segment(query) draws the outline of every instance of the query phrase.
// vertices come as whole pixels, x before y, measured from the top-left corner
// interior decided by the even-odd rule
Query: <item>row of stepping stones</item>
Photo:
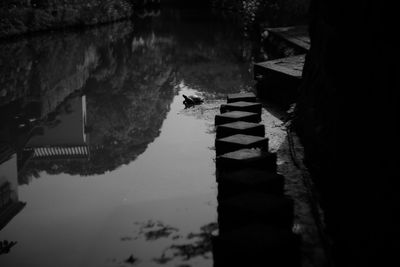
[[[277,174],[276,154],[268,151],[268,140],[265,136],[265,127],[261,123],[262,104],[257,102],[256,96],[252,93],[228,95],[226,104],[221,105],[220,114],[215,116],[216,136],[215,142],[217,171],[216,176],[218,187],[218,217],[219,231],[212,235],[214,266],[272,266],[276,267],[287,266],[300,266],[299,239],[292,231],[294,213],[292,200],[284,196],[284,176]]]

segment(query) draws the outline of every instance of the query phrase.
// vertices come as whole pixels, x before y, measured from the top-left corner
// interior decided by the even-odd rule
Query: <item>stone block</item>
[[[216,151],[217,155],[223,154],[241,149],[248,148],[259,148],[264,151],[268,151],[268,138],[256,136],[240,134],[234,135],[218,139],[216,139],[215,144]]]
[[[217,172],[216,176],[218,185],[218,199],[224,199],[243,193],[249,192],[253,192],[273,194],[279,195],[283,194],[284,184],[284,176],[264,170],[260,170],[249,168],[247,169],[242,169],[230,171],[222,172]]]
[[[237,121],[235,122],[219,125],[216,130],[216,136],[217,138],[221,138],[237,134],[244,134],[263,137],[265,136],[265,127],[263,124],[247,122],[243,121]]]
[[[236,151],[217,156],[216,161],[217,171],[223,173],[227,171],[231,171],[237,169],[251,168],[258,169],[262,169],[267,170],[271,172],[276,172],[276,160],[277,158],[275,153],[271,153],[257,149],[241,149]]]
[[[219,201],[218,210],[218,217],[219,229],[221,233],[232,230],[239,227],[254,223],[260,223],[268,225],[274,225],[280,227],[291,229],[293,225],[294,214],[293,201],[285,196],[279,196],[270,194],[256,193],[246,193]]]
[[[217,126],[223,124],[239,121],[241,121],[257,123],[261,121],[261,117],[260,114],[255,113],[251,112],[237,111],[231,111],[233,112],[228,112],[221,114],[215,116],[215,125]]]
[[[292,233],[290,229],[276,227],[259,224],[254,224],[236,229],[228,233],[214,233],[211,238],[213,250],[214,267],[229,266],[252,266],[256,267],[261,266],[288,267],[301,267],[301,262],[300,251],[299,247],[300,243],[300,238],[296,235]]]
[[[227,97],[227,103],[239,102],[240,101],[252,102],[256,102],[256,96],[254,93],[250,93],[251,92],[247,93],[243,93],[229,94]]]
[[[240,101],[231,103],[226,104],[222,104],[220,108],[220,112],[223,113],[233,111],[240,111],[253,112],[259,114],[261,114],[262,110],[262,105],[261,103],[251,102]]]

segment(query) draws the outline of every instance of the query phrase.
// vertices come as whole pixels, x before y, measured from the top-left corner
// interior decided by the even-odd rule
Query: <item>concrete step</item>
[[[260,114],[255,113],[251,112],[237,111],[231,111],[233,112],[228,112],[221,114],[215,116],[215,125],[217,126],[223,124],[239,121],[241,121],[257,123],[261,121],[261,117]]]
[[[257,149],[241,149],[236,151],[227,153],[219,156],[216,159],[217,172],[223,173],[227,171],[231,171],[237,169],[249,168],[258,169],[262,169],[267,170],[271,172],[276,172],[276,160],[277,158],[275,153],[271,153]]]
[[[308,27],[305,25],[299,25],[297,26],[284,27],[276,28],[267,28],[267,30],[268,34],[283,40],[300,49],[303,53],[307,52],[310,48],[310,39],[308,31]]]
[[[256,95],[253,93],[238,93],[234,94],[229,94],[227,97],[227,103],[239,102],[240,101],[252,102],[256,102]]]
[[[259,114],[261,114],[262,110],[262,104],[260,103],[253,102],[237,101],[239,102],[235,102],[226,104],[222,104],[220,108],[220,112],[223,113],[231,111],[242,111],[253,112]]]
[[[218,220],[220,233],[232,230],[239,227],[254,223],[260,223],[268,225],[274,225],[280,227],[291,229],[293,225],[294,215],[293,201],[285,196],[279,196],[270,194],[256,193],[245,193],[234,197],[228,198],[224,200],[220,200],[218,206]]]
[[[243,193],[250,192],[266,193],[280,195],[278,194],[283,194],[284,184],[284,177],[278,174],[263,170],[258,170],[250,168],[248,169],[244,169],[222,172],[217,172],[216,178],[218,185],[218,199],[223,199]]]
[[[221,138],[237,134],[244,134],[257,136],[264,137],[265,135],[265,127],[263,124],[247,122],[243,121],[239,121],[235,122],[219,125],[216,130],[216,136],[217,138]]]
[[[271,226],[267,226],[259,224],[255,224],[240,228],[228,233],[223,233],[214,232],[211,238],[212,242],[214,263],[214,267],[229,266],[240,267],[238,266],[259,267],[269,266],[278,267],[300,267],[301,265],[299,246],[300,240],[298,236],[294,234],[289,230]]]
[[[218,139],[216,139],[215,144],[216,151],[217,155],[223,154],[241,149],[248,148],[259,148],[264,151],[268,151],[268,138],[256,136],[240,134],[234,135]]]

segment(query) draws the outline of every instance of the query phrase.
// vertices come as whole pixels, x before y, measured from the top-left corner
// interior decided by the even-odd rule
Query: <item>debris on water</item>
[[[128,263],[133,265],[134,264],[139,260],[132,255],[134,254],[131,254],[125,261],[125,263]]]
[[[197,95],[193,95],[187,96],[183,94],[183,98],[184,98],[183,104],[185,105],[185,108],[188,108],[193,106],[196,105],[200,104],[204,102],[204,99],[201,97]]]
[[[10,252],[10,250],[13,246],[17,244],[17,242],[13,241],[9,242],[8,240],[3,240],[5,241],[0,241],[0,255],[2,254],[6,254]]]
[[[148,241],[152,241],[157,240],[161,238],[165,238],[170,236],[172,233],[180,231],[177,228],[167,225],[164,224],[160,221],[155,222],[155,221],[150,220],[144,223],[134,223],[141,226],[139,230],[139,234],[143,234],[146,240]]]
[[[119,240],[124,241],[129,241],[133,240],[133,238],[129,236],[124,236],[126,237],[121,237],[121,239]]]
[[[158,258],[153,258],[153,261],[159,264],[165,264],[172,260],[174,258],[170,257],[167,257],[164,253]]]

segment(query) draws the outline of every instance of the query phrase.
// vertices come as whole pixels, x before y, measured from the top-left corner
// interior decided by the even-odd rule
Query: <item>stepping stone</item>
[[[243,169],[239,170],[235,170],[230,172],[217,173],[218,193],[218,199],[223,199],[243,193],[249,192],[253,192],[273,194],[279,195],[283,194],[284,184],[284,177],[281,175],[263,170],[251,169]]]
[[[234,197],[219,201],[218,209],[218,220],[220,233],[253,223],[261,223],[269,225],[274,225],[280,227],[286,227],[287,229],[291,229],[293,225],[294,215],[293,201],[286,197],[260,193],[246,193]]]
[[[240,101],[252,102],[256,102],[256,95],[253,93],[239,93],[235,94],[229,94],[227,97],[227,103],[239,102]]]
[[[290,229],[286,229],[258,224],[254,224],[240,228],[228,233],[214,233],[211,237],[213,251],[214,267],[227,266],[247,266],[258,267],[263,266],[286,267],[301,267],[301,260],[299,247],[300,243],[300,238],[296,235],[292,233]]]
[[[233,112],[228,112],[221,114],[215,116],[215,125],[217,126],[223,124],[239,121],[243,121],[257,123],[261,121],[261,115],[256,113],[240,111],[231,111]]]
[[[222,104],[220,108],[220,112],[223,113],[231,111],[242,111],[253,112],[259,114],[261,114],[262,110],[262,104],[260,103],[248,102],[242,101],[238,101],[240,102],[235,102],[226,104]]]
[[[215,140],[215,146],[217,155],[226,153],[241,149],[248,148],[260,148],[261,150],[268,151],[268,138],[256,136],[240,134],[234,135]]]
[[[243,121],[239,121],[235,122],[219,125],[216,130],[216,137],[219,138],[227,137],[228,136],[238,134],[244,134],[263,137],[265,136],[265,127],[263,124],[247,122]]]
[[[271,153],[257,149],[241,149],[236,151],[227,153],[219,156],[216,159],[217,171],[222,173],[227,171],[231,171],[235,169],[251,168],[268,170],[272,172],[276,172],[277,165],[276,164],[276,153]]]

